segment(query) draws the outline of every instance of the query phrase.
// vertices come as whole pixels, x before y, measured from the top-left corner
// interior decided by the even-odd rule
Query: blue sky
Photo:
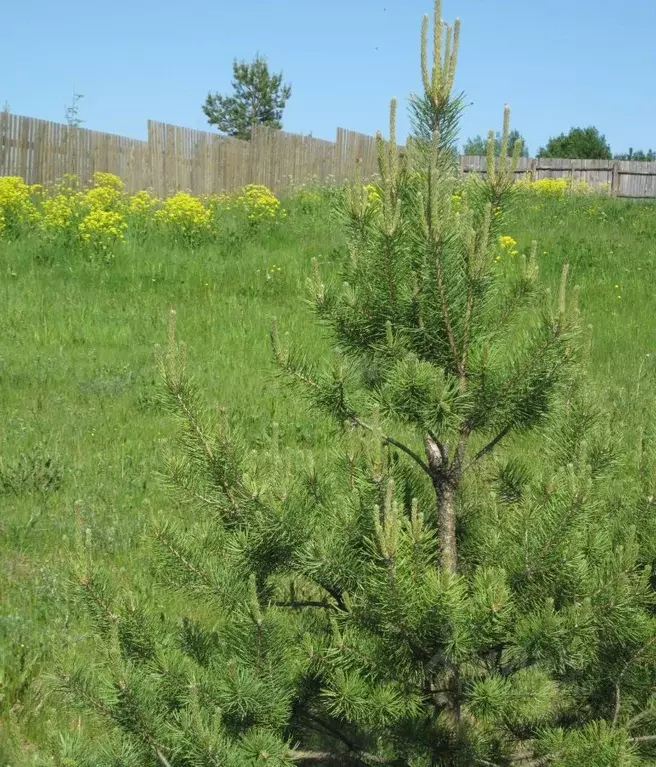
[[[79,106],[85,127],[145,139],[147,118],[210,131],[200,107],[208,91],[229,91],[233,58],[250,59],[259,51],[292,85],[292,96],[284,115],[284,130],[333,139],[338,126],[370,134],[386,128],[389,99],[395,96],[403,106],[410,92],[420,89],[419,36],[422,15],[432,10],[432,0],[186,0],[113,0],[110,4],[91,0],[33,0],[27,7],[13,2],[3,9],[4,36],[0,54],[0,106],[6,99],[14,113],[63,122],[64,110],[74,90],[85,95]],[[459,0],[444,0],[443,15],[449,21],[458,15],[462,23],[462,42],[457,84],[472,101],[462,125],[462,138],[499,127],[504,102],[511,104],[513,125],[525,135],[532,153],[550,137],[575,125],[596,125],[605,133],[615,152],[656,146],[656,45],[656,4],[655,0]],[[398,128],[402,138],[410,128],[402,107]]]

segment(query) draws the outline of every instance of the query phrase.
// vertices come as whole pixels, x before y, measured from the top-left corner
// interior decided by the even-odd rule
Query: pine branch
[[[512,424],[507,424],[495,437],[480,450],[476,453],[470,462],[466,464],[462,470],[463,473],[470,468],[473,464],[492,451],[497,444],[512,430]]]
[[[206,463],[210,467],[213,478],[217,480],[234,514],[240,514],[240,509],[235,498],[233,491],[223,472],[218,477],[216,471],[219,465],[217,457],[210,441],[206,434],[196,401],[194,383],[186,375],[184,353],[184,346],[177,344],[176,339],[176,310],[171,308],[169,318],[169,333],[167,354],[160,356],[160,365],[172,404],[172,408],[185,423],[189,429],[195,444],[199,446]]]
[[[71,675],[67,675],[60,678],[64,689],[75,698],[83,700],[92,710],[113,722],[113,715],[110,707],[93,695]]]
[[[312,374],[311,370],[293,363],[288,353],[283,352],[278,339],[277,326],[275,319],[273,320],[271,334],[271,342],[276,360],[281,369],[298,382],[316,392],[321,390],[320,384]],[[406,445],[398,440],[386,434],[380,434],[383,442],[400,450],[413,460],[427,475],[432,476],[428,466],[419,455]],[[341,407],[347,415],[347,419],[354,425],[372,433],[376,430],[359,416],[353,407],[344,400]]]
[[[370,765],[387,765],[390,767],[396,767],[400,763],[397,761],[390,761],[385,759],[365,752],[355,753],[338,753],[323,751],[311,751],[291,750],[290,757],[301,765],[313,765],[317,764],[326,766],[335,765],[335,767],[370,767]]]
[[[312,581],[322,588],[330,594],[336,602],[340,610],[347,612],[348,610],[346,603],[344,601],[342,593],[339,589],[333,586],[320,582],[312,577]]]
[[[339,608],[327,601],[315,601],[309,600],[307,601],[303,601],[273,602],[274,606],[281,607],[289,607],[295,609],[306,607],[312,607],[336,610]]]
[[[155,748],[155,753],[158,760],[162,765],[164,767],[171,767],[170,763],[168,761],[162,752],[157,748]]]
[[[303,718],[310,721],[308,725],[317,732],[335,738],[344,744],[350,752],[354,753],[360,751],[359,747],[356,743],[330,724],[321,719],[308,711],[303,712]]]
[[[615,683],[615,703],[613,716],[611,724],[612,729],[616,727],[619,717],[621,706],[621,691],[619,681]]]
[[[102,716],[121,730],[124,730],[123,721],[117,716],[117,712],[89,692],[84,686],[79,684],[72,676],[66,676],[61,680],[72,695],[84,701],[90,708]],[[149,732],[139,729],[139,732],[131,731],[130,734],[142,741],[145,745],[152,749],[156,757],[163,767],[171,767],[163,752],[162,747]]]
[[[617,724],[619,718],[621,706],[621,691],[620,686],[623,678],[632,664],[636,661],[646,652],[648,648],[656,642],[656,635],[647,642],[628,659],[622,669],[615,683],[615,704],[612,725],[613,729]]]
[[[520,767],[541,767],[550,763],[554,759],[553,755],[547,755],[540,757],[532,757],[533,752],[528,750],[528,747],[523,747],[508,758],[511,763],[520,763]]]
[[[100,607],[106,618],[111,622],[117,622],[120,617],[111,610],[109,605],[93,587],[93,582],[91,578],[87,576],[82,576],[79,581],[80,584],[93,602]]]
[[[430,468],[420,456],[407,446],[395,439],[382,433],[381,438],[383,442],[399,449],[412,459],[428,476],[432,476]],[[370,432],[374,432],[373,427],[366,423],[356,416],[353,421],[354,424]]]
[[[200,580],[206,586],[211,590],[214,590],[215,585],[207,575],[206,573],[199,569],[182,553],[173,545],[169,539],[165,537],[161,531],[155,532],[155,539],[161,543],[186,570]]]
[[[552,327],[552,332],[522,361],[496,394],[493,401],[487,405],[486,409],[488,413],[494,410],[502,402],[504,397],[511,394],[517,383],[526,378],[531,368],[535,362],[543,359],[546,355],[556,344],[560,340],[561,336],[564,331],[561,326]],[[563,364],[561,359],[553,362],[552,366],[547,372],[550,377],[559,366]],[[472,423],[470,428],[474,428],[478,424]]]
[[[202,447],[203,452],[209,465],[216,464],[215,455],[198,419],[193,411],[188,405],[182,395],[176,395],[176,402],[186,421],[190,426]],[[229,508],[234,515],[239,515],[242,511],[237,501],[233,491],[225,477],[218,477],[218,483],[227,500]],[[211,505],[217,506],[216,502]],[[213,473],[213,478],[217,478]],[[190,491],[195,495],[195,491]]]
[[[626,729],[628,730],[637,725],[641,721],[651,715],[656,715],[656,711],[647,709],[640,712],[631,718],[626,724]]]
[[[225,501],[223,502],[217,498],[205,494],[196,489],[185,474],[184,469],[170,462],[168,472],[163,474],[163,478],[167,485],[173,490],[178,492],[183,496],[185,500],[192,500],[200,502],[202,505],[216,509],[220,512],[225,512]]]
[[[545,558],[554,545],[560,538],[560,534],[567,526],[581,506],[581,502],[573,502],[569,506],[567,514],[561,519],[557,527],[547,539],[541,548],[539,552],[535,555],[531,564],[527,562],[523,573],[528,577],[532,575],[535,569],[534,562],[539,562]]]
[[[467,290],[467,302],[464,321],[463,336],[463,342],[462,355],[460,365],[463,377],[467,377],[469,350],[469,338],[471,322],[474,306],[474,300],[473,281],[469,275]]]
[[[455,369],[461,380],[461,386],[464,382],[464,372],[462,368],[460,355],[458,351],[454,333],[450,318],[444,282],[444,274],[440,255],[436,255],[436,275],[440,299],[440,306],[447,336],[455,365]],[[440,248],[439,242],[436,248]]]
[[[475,240],[475,236],[472,231],[472,241],[465,243],[467,258],[467,302],[464,321],[463,336],[463,343],[461,365],[462,373],[466,381],[468,373],[469,344],[471,325],[475,303],[474,286],[474,263],[476,259],[479,273],[482,269],[486,250],[488,246],[492,225],[491,206],[487,205],[485,209],[485,215],[483,225],[483,230],[480,234],[478,244]]]

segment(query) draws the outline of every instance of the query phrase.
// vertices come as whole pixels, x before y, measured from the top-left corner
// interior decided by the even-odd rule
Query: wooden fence
[[[90,130],[73,128],[60,124],[37,119],[11,115],[6,113],[0,113],[0,175],[14,175],[22,177],[29,183],[46,183],[58,180],[65,174],[74,174],[85,180],[89,179],[94,171],[105,171],[114,173],[122,178],[130,190],[138,190],[146,175],[150,155],[148,142]]]
[[[148,139],[143,141],[0,112],[0,175],[17,175],[31,184],[44,184],[59,180],[65,174],[74,174],[87,181],[95,171],[110,172],[122,177],[129,192],[150,189],[161,196],[180,189],[199,194],[234,190],[248,183],[264,184],[280,194],[294,185],[313,180],[320,182],[341,181],[353,175],[359,157],[364,179],[373,176],[377,170],[375,138],[339,128],[335,142],[259,127],[255,130],[251,142],[148,120]]]
[[[65,174],[75,174],[86,182],[95,171],[112,172],[123,179],[129,192],[150,188],[161,197],[179,189],[199,194],[234,190],[248,183],[263,183],[279,194],[307,181],[339,182],[352,176],[359,158],[363,178],[370,178],[377,173],[376,145],[373,137],[338,128],[335,142],[259,127],[250,142],[148,120],[148,138],[144,141],[0,112],[0,175],[17,175],[32,183],[44,184],[59,180]],[[614,197],[656,197],[656,162],[538,159],[521,159],[517,174],[530,173],[533,178],[564,177],[584,180],[594,185],[609,184]],[[461,157],[462,173],[485,173],[485,157]]]
[[[548,178],[563,178],[586,182],[594,187],[608,186],[612,196],[634,198],[656,198],[656,162],[593,160],[582,160],[543,158],[521,158],[515,174],[519,177],[529,174],[533,181]],[[462,156],[459,164],[464,175],[471,172],[485,175],[486,157]]]

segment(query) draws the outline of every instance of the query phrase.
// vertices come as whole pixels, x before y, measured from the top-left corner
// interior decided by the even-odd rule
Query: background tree
[[[640,150],[634,150],[630,147],[628,153],[613,155],[615,160],[642,161],[651,162],[656,161],[656,151],[650,149],[646,151]]]
[[[349,187],[341,211],[348,247],[335,277],[323,278],[316,264],[310,286],[315,312],[330,334],[334,361],[329,367],[282,343],[274,322],[270,339],[282,377],[335,419],[334,453],[305,456],[281,450],[277,433],[249,449],[232,426],[206,410],[185,365],[172,314],[169,347],[161,359],[169,403],[181,420],[181,449],[168,468],[170,486],[191,510],[176,522],[170,513],[156,522],[154,549],[164,589],[184,596],[167,602],[152,588],[117,589],[102,570],[83,562],[77,581],[99,652],[96,664],[86,662],[75,647],[61,689],[107,723],[105,764],[170,766],[325,765],[409,767],[635,765],[653,763],[656,751],[656,622],[650,576],[656,553],[653,489],[644,440],[627,450],[622,428],[598,409],[599,396],[586,380],[578,309],[565,267],[555,296],[539,278],[535,244],[501,258],[518,157],[508,158],[509,112],[505,110],[500,156],[495,158],[493,133],[488,148],[486,177],[462,184],[436,129],[428,147],[400,156],[395,141],[396,103],[392,101],[389,140],[376,136],[381,180],[376,202],[359,183]],[[427,63],[427,21],[422,34],[424,84],[430,105],[446,104],[454,60],[436,2],[432,67]]]
[[[74,127],[80,127],[84,122],[79,115],[79,101],[84,98],[83,94],[79,94],[74,91],[71,104],[65,107],[65,117],[67,125]]]
[[[484,156],[487,154],[488,140],[478,135],[468,139],[463,146],[463,154],[470,156]],[[520,157],[529,157],[529,149],[525,139],[517,130],[512,130],[509,135],[508,139],[510,147],[514,147],[516,141],[520,141]],[[502,137],[501,133],[497,131],[494,138],[494,148],[495,156],[499,156],[501,152]]]
[[[264,57],[257,55],[252,63],[234,61],[232,86],[234,90],[233,96],[208,93],[203,109],[211,125],[216,125],[219,131],[237,138],[249,140],[256,125],[263,125],[278,129],[282,127],[282,114],[287,101],[291,95],[291,86],[283,83],[283,72],[276,74],[269,73],[268,64]]]
[[[610,147],[605,138],[596,127],[591,126],[586,128],[571,128],[569,133],[550,138],[546,146],[541,148],[538,153],[539,157],[582,159],[611,159],[612,155]]]

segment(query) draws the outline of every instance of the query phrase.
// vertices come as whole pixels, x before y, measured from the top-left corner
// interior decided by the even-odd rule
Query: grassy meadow
[[[31,238],[0,240],[0,764],[18,764],[17,752],[26,758],[50,748],[48,739],[58,726],[77,728],[78,719],[41,694],[41,681],[64,646],[84,645],[84,627],[70,600],[68,562],[75,549],[111,563],[117,578],[148,579],[146,526],[153,512],[183,513],[168,496],[157,476],[176,425],[159,404],[155,346],[166,343],[170,306],[176,307],[178,335],[186,344],[188,367],[196,376],[208,402],[227,409],[252,445],[269,439],[273,423],[278,423],[283,445],[321,451],[326,426],[276,382],[269,346],[270,317],[277,316],[280,330],[319,359],[331,349],[304,303],[304,284],[314,257],[329,274],[341,253],[342,237],[325,200],[309,209],[285,199],[286,219],[254,229],[232,229],[228,238],[194,248],[168,244],[156,238],[122,244],[111,263],[83,260],[61,248],[46,259]],[[656,208],[651,202],[619,201],[596,196],[527,196],[507,224],[520,252],[537,239],[541,273],[556,289],[562,265],[569,262],[571,282],[580,286],[580,306],[591,331],[591,367],[600,392],[614,410],[614,417],[638,429],[652,408],[656,391]]]

